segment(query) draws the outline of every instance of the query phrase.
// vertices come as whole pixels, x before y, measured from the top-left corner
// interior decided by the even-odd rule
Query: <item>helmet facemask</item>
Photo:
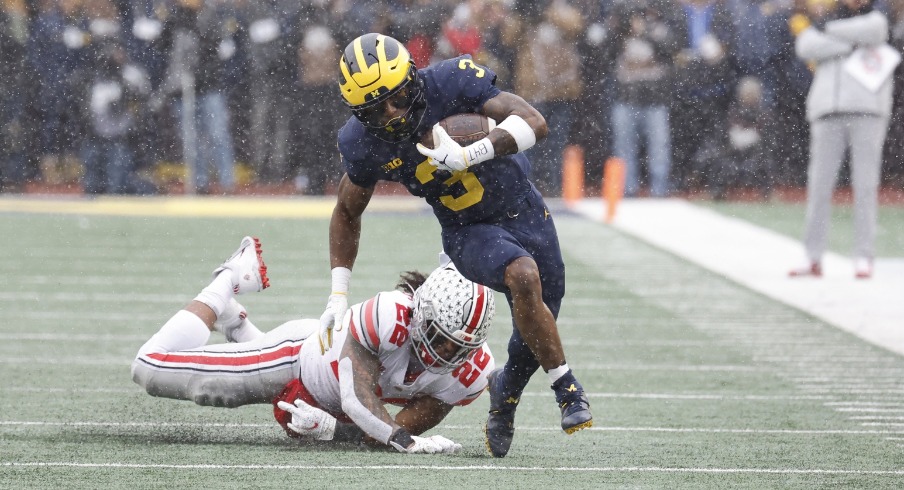
[[[495,312],[493,293],[485,286],[474,283],[464,278],[455,268],[450,266],[433,272],[415,292],[411,328],[411,341],[415,356],[423,367],[432,373],[443,374],[452,372],[467,362],[474,353],[483,345]]]
[[[423,83],[417,73],[415,65],[411,63],[408,76],[402,84],[377,98],[370,100],[363,104],[351,107],[352,113],[371,134],[384,141],[395,143],[408,139],[418,131],[425,112],[426,104]],[[390,101],[394,107],[407,109],[403,115],[394,118],[387,122],[382,122],[386,108],[386,101]]]
[[[467,334],[459,328],[449,328],[440,324],[437,318],[431,302],[426,302],[421,304],[412,321],[412,343],[417,359],[426,370],[438,374],[446,374],[452,372],[467,361],[476,349],[482,345],[483,339],[476,339],[474,335]],[[455,346],[453,350],[445,345]]]
[[[408,139],[416,134],[423,118],[426,107],[424,84],[419,75],[414,62],[405,46],[396,39],[377,33],[368,33],[353,40],[345,49],[339,63],[340,74],[339,86],[343,101],[370,133],[382,140],[395,143]],[[387,101],[396,109],[404,110],[404,114],[386,122]]]

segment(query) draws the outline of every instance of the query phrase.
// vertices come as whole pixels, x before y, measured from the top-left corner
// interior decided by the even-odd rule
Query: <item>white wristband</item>
[[[331,294],[347,294],[349,289],[351,270],[344,267],[336,267],[331,269],[332,285]]]
[[[517,115],[510,115],[495,127],[506,131],[512,136],[516,143],[519,152],[522,152],[532,147],[536,142],[536,135],[534,131],[526,121],[521,117]]]
[[[495,150],[492,143],[487,136],[482,139],[463,148],[466,158],[468,167],[495,158]]]

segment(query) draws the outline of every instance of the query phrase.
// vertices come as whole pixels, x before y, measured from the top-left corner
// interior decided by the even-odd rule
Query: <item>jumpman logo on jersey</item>
[[[544,220],[549,218],[550,214],[548,210],[544,208]]]

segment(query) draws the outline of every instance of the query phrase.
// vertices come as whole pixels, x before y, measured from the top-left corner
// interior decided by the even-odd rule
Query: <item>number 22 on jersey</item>
[[[461,365],[452,373],[453,377],[458,378],[462,385],[468,388],[474,383],[488,364],[490,359],[490,356],[482,348],[475,352],[469,361]]]

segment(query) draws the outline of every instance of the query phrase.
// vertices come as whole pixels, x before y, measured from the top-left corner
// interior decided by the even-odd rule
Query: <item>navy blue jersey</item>
[[[370,134],[355,117],[351,117],[339,133],[338,144],[344,169],[352,183],[364,187],[371,187],[381,180],[400,182],[412,194],[427,199],[442,226],[461,225],[497,219],[524,200],[533,190],[529,180],[530,164],[523,154],[504,156],[478,164],[467,171],[453,173],[439,169],[428,163],[428,159],[417,151],[415,143],[438,122],[451,115],[479,111],[485,102],[501,92],[495,85],[496,74],[487,68],[476,64],[467,55],[445,61],[418,71],[425,84],[427,106],[418,134],[409,140],[398,143],[385,142]]]

